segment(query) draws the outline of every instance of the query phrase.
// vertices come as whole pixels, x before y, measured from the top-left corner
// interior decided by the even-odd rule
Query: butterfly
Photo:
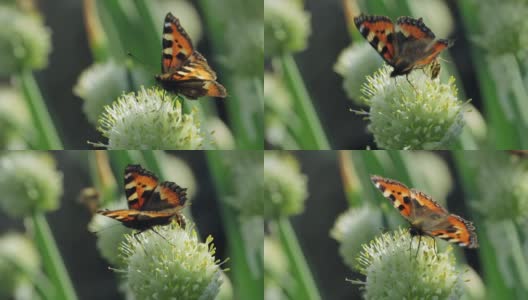
[[[173,182],[166,181],[159,183],[157,177],[149,171],[144,169],[139,165],[129,165],[125,168],[124,177],[124,186],[128,205],[128,209],[114,210],[99,210],[98,213],[121,222],[125,226],[139,231],[137,234],[150,229],[154,231],[154,226],[161,225],[168,225],[174,220],[183,228],[185,228],[185,220],[181,211],[187,199],[186,189],[179,186]]]
[[[436,39],[434,34],[423,22],[422,18],[416,19],[409,17],[399,17],[395,25],[388,17],[382,16],[375,16],[361,15],[354,18],[355,25],[364,37],[393,69],[390,76],[395,77],[401,75],[407,75],[414,69],[422,68],[434,61],[437,65],[433,70],[433,79],[439,74],[439,65],[436,60],[441,51],[451,46],[451,43],[445,39]]]
[[[196,99],[204,96],[219,97],[223,98],[227,96],[226,90],[221,84],[216,81],[217,78],[215,72],[211,69],[206,60],[199,52],[194,49],[190,38],[181,25],[178,19],[169,12],[165,18],[163,29],[162,44],[162,55],[161,66],[162,74],[154,76],[164,90],[171,92],[181,94],[191,99]]]
[[[393,205],[400,213],[411,225],[410,232],[411,236],[427,236],[440,238],[467,248],[478,248],[478,243],[475,228],[472,223],[455,214],[451,214],[437,203],[429,196],[415,189],[410,189],[403,184],[395,180],[389,179],[374,175],[372,175],[371,180],[376,187],[382,192],[383,196],[391,201]]]

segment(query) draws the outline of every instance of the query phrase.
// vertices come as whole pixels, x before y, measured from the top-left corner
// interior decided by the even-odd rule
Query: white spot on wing
[[[163,51],[164,54],[172,55],[173,53],[172,48],[165,48]]]
[[[385,45],[384,43],[380,41],[378,44],[377,48],[378,52],[382,52],[382,50]]]
[[[138,198],[137,192],[133,192],[135,193],[131,195],[127,198],[129,201],[134,200]]]

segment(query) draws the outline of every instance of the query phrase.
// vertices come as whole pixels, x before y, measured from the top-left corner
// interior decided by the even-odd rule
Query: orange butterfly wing
[[[169,12],[165,18],[163,30],[162,45],[162,73],[170,73],[178,70],[193,53],[194,49],[190,38],[181,25],[178,19]]]
[[[394,58],[394,47],[393,43],[394,33],[394,24],[388,17],[382,16],[373,16],[361,15],[354,18],[354,23],[360,32],[371,45],[383,58],[391,66]]]
[[[180,69],[171,74],[171,79],[180,81],[189,80],[216,80],[216,73],[212,70],[208,64],[206,59],[199,53],[195,51],[185,62]]]
[[[429,196],[417,190],[413,189],[409,190],[405,185],[395,180],[385,178],[378,176],[371,176],[371,180],[387,199],[391,200],[393,204],[408,221],[423,234],[438,237],[463,247],[474,248],[478,248],[478,242],[474,227],[472,223],[457,215],[451,214],[436,202]]]
[[[122,209],[124,210],[102,210],[97,213],[99,213],[103,215],[114,219],[124,223],[131,222],[133,222],[141,212],[136,210],[128,210]]]
[[[128,165],[125,170],[124,178],[125,192],[129,209],[142,210],[145,204],[152,196],[158,185],[158,178],[152,173],[144,169],[139,165]]]
[[[177,211],[181,209],[187,200],[186,189],[181,187],[176,184],[172,182],[165,181],[158,186],[154,192],[152,196],[145,204],[142,208],[142,210],[149,211],[155,211],[159,212],[170,211]]]
[[[373,16],[361,15],[354,18],[355,25],[365,38],[383,58],[388,64],[394,68],[391,77],[409,74],[414,68],[422,68],[435,60],[440,53],[449,46],[448,40],[435,40],[435,34],[423,23],[422,18],[416,19],[409,17],[399,17],[395,25],[388,17],[382,16]]]
[[[100,210],[98,213],[116,220],[122,222],[125,226],[142,231],[157,225],[167,225],[174,219],[179,223],[181,227],[185,227],[185,218],[179,213],[187,199],[186,189],[179,186],[172,182],[165,181],[158,185],[158,178],[152,173],[144,169],[139,165],[128,165],[125,169],[124,179],[125,189],[125,193],[127,198],[129,209],[115,210]]]
[[[395,180],[385,178],[375,175],[371,176],[371,180],[376,187],[382,192],[383,196],[391,201],[394,207],[398,209],[400,214],[410,221],[412,211],[411,200],[411,192],[408,187],[401,183]]]
[[[216,81],[216,74],[209,66],[206,59],[198,52],[194,50],[191,40],[179,22],[180,21],[169,12],[166,17],[163,29],[162,49],[162,74],[155,77],[165,90],[182,94],[191,99],[196,99],[203,96],[220,97],[226,97],[227,93],[224,87]]]
[[[400,17],[396,22],[396,40],[398,41],[397,46],[395,51],[398,56],[402,57],[401,62],[405,65],[409,65],[413,68],[420,68],[430,63],[445,49],[449,46],[449,42],[445,39],[435,40],[435,35],[423,22],[422,18],[416,19],[409,17]]]
[[[419,68],[429,64],[430,63],[436,59],[440,53],[440,52],[449,47],[449,42],[446,40],[441,39],[443,40],[438,40],[433,44],[428,52],[426,57],[416,62],[415,61],[415,66]]]

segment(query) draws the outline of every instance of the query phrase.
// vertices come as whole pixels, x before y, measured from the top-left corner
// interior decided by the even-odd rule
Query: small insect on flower
[[[139,165],[128,165],[125,170],[124,179],[125,191],[129,209],[115,210],[99,210],[98,213],[121,222],[125,226],[139,231],[135,235],[150,229],[157,233],[153,226],[162,225],[169,225],[174,219],[179,224],[181,228],[185,228],[185,220],[181,212],[186,200],[186,189],[179,186],[173,182],[164,181],[158,184],[158,178],[152,173],[144,169]]]
[[[435,62],[440,52],[452,45],[447,39],[440,39],[436,40],[433,32],[423,23],[422,18],[416,19],[409,17],[399,17],[395,25],[389,17],[381,16],[373,16],[361,15],[354,18],[355,25],[364,37],[393,69],[390,77],[395,77],[401,75],[408,75],[412,70],[423,68],[432,62]],[[439,65],[437,61],[436,66],[433,71],[432,75],[433,79],[438,76],[439,70]]]
[[[372,175],[371,180],[376,187],[380,190],[384,197],[390,200],[394,207],[398,209],[400,213],[411,225],[409,231],[412,237],[416,236],[420,237],[419,244],[422,236],[438,237],[452,243],[455,243],[462,247],[473,248],[478,248],[478,243],[475,228],[472,223],[455,214],[451,214],[437,203],[429,196],[415,189],[410,189],[403,184],[395,180],[389,179],[374,175]]]
[[[155,78],[165,90],[183,95],[193,100],[204,96],[218,97],[225,98],[227,94],[225,89],[221,84],[216,81],[216,73],[211,69],[206,60],[198,51],[194,50],[191,40],[181,25],[178,19],[169,12],[165,18],[163,30],[162,43],[162,55],[161,66],[162,74],[156,76]]]

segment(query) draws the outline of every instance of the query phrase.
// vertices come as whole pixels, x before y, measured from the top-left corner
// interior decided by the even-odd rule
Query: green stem
[[[282,68],[286,86],[289,90],[292,96],[296,108],[303,125],[304,134],[310,140],[300,147],[306,150],[326,150],[330,149],[330,145],[326,137],[321,124],[320,123],[310,97],[303,83],[302,77],[292,56],[288,54],[284,54],[278,58]]]
[[[375,203],[379,204],[378,192],[371,182],[370,177],[372,175],[378,175],[382,176],[385,175],[383,165],[380,163],[375,154],[376,151],[361,151],[357,150],[351,152],[351,160],[360,183],[362,187],[362,203]]]
[[[246,256],[246,251],[237,215],[233,209],[223,201],[219,206],[223,224],[227,236],[228,248],[230,259],[231,276],[234,289],[235,299],[261,299],[264,293],[263,278],[256,276],[251,276],[252,272],[250,269],[248,260]],[[227,198],[231,193],[231,188],[233,183],[229,177],[225,176],[225,170],[220,155],[221,151],[207,151],[206,154],[209,168],[218,194],[220,198]]]
[[[69,277],[63,261],[59,252],[52,234],[44,215],[35,212],[31,217],[30,221],[33,226],[33,231],[34,239],[41,255],[44,268],[45,271],[56,290],[57,300],[73,300],[77,299],[73,285]]]
[[[38,134],[38,142],[36,143],[34,148],[40,150],[61,150],[63,147],[48,111],[37,84],[31,71],[26,69],[19,74],[20,84],[23,93],[28,107],[32,116],[34,126]]]
[[[500,272],[497,260],[498,256],[488,238],[480,239],[479,253],[481,265],[484,276],[483,276],[488,288],[489,294],[489,299],[516,299],[511,291],[507,286],[505,281]],[[479,188],[476,179],[478,173],[478,169],[474,167],[469,163],[467,155],[475,155],[473,151],[453,151],[454,165],[461,180],[467,200],[479,196]],[[470,210],[471,216],[476,224],[484,224],[484,220],[479,220],[479,215]],[[478,226],[478,236],[484,236],[488,235],[486,226]]]
[[[152,7],[153,3],[152,1],[138,0],[133,0],[141,20],[141,25],[139,24],[137,26],[144,26],[144,30],[147,34],[143,37],[143,41],[147,42],[149,45],[142,45],[146,48],[147,54],[144,58],[147,58],[147,62],[156,62],[159,57],[161,50],[161,44],[162,40],[161,38],[162,28],[157,26],[156,19],[154,16]]]
[[[263,60],[259,60],[253,67],[259,71],[242,77],[236,69],[247,67],[235,64],[227,65],[219,64],[220,82],[226,86],[228,96],[225,100],[229,121],[235,137],[238,149],[247,149],[256,150],[263,149],[264,134],[263,121],[263,105],[264,101],[262,85],[263,79]],[[245,5],[250,1],[240,2],[233,0],[220,1],[214,0],[199,0],[197,4],[201,7],[209,37],[216,53],[224,53],[227,57],[232,48],[227,44],[230,39],[225,37],[229,24],[247,24],[247,14],[251,14],[248,7],[251,4]],[[257,47],[252,47],[255,55],[260,57],[262,50]]]
[[[322,299],[317,289],[316,284],[312,276],[306,261],[302,253],[303,252],[299,244],[293,229],[289,221],[286,217],[282,217],[276,221],[280,239],[284,250],[289,259],[291,269],[300,287],[299,289],[300,295],[295,299],[318,300]]]
[[[493,78],[489,67],[489,63],[485,58],[482,49],[475,47],[471,47],[471,58],[475,67],[480,90],[484,105],[484,110],[489,121],[488,127],[492,138],[493,147],[496,149],[521,149],[520,145],[518,131],[514,120],[510,120],[499,100],[497,84]],[[478,4],[470,0],[461,0],[456,2],[462,18],[464,29],[468,36],[475,36],[480,34],[480,22],[478,18]]]
[[[354,168],[351,157],[351,151],[343,150],[337,151],[340,173],[348,203],[350,207],[359,207],[363,204],[362,193],[362,187],[360,183]]]

